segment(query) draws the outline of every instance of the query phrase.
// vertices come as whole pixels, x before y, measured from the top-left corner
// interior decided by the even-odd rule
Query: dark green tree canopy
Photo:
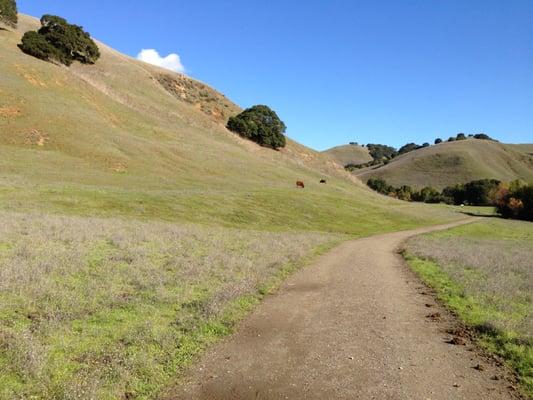
[[[385,159],[390,159],[394,158],[397,154],[396,148],[390,146],[379,144],[368,144],[367,147],[372,158],[377,161],[382,161]]]
[[[481,133],[473,135],[474,138],[479,139],[486,140],[490,140],[495,141],[495,139],[493,139],[489,136],[483,133]]]
[[[46,60],[51,59],[61,61],[64,56],[61,52],[48,42],[44,36],[35,31],[30,31],[25,33],[22,39],[22,43],[20,46],[24,51],[40,59]],[[25,49],[31,50],[31,52]]]
[[[414,143],[408,143],[400,148],[398,151],[399,154],[403,154],[411,151],[419,149],[421,146],[418,145]]]
[[[237,116],[230,117],[227,126],[228,129],[265,147],[269,147],[275,149],[286,146],[286,139],[284,135],[286,128],[285,124],[280,119],[276,113],[267,106],[263,105],[257,105],[245,110]]]
[[[437,144],[442,143],[442,139],[441,138],[437,138],[436,140],[435,138],[434,144]]]
[[[372,178],[368,179],[367,184],[370,188],[382,194],[388,195],[390,193],[394,191],[394,188],[390,185],[384,180],[380,178]]]
[[[41,19],[41,23],[42,27],[36,32],[26,32],[22,39],[21,49],[26,53],[47,61],[56,61],[69,66],[73,61],[78,61],[85,64],[94,64],[100,56],[99,49],[88,33],[84,31],[82,27],[76,25],[70,24],[64,19],[60,17],[51,15],[44,15]]]
[[[0,0],[0,23],[4,23],[6,26],[16,27],[18,20],[17,4],[15,0]]]

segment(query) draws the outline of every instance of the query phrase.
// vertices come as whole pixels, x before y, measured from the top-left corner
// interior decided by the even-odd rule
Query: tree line
[[[396,187],[390,185],[384,180],[380,178],[371,178],[366,182],[370,188],[378,192],[401,200],[430,203],[443,203],[457,205],[490,206],[495,206],[500,214],[505,217],[533,221],[533,185],[517,180],[510,182],[504,182],[494,179],[486,179],[476,180],[463,184],[458,184],[447,187],[440,191],[430,186],[417,190],[407,185]]]

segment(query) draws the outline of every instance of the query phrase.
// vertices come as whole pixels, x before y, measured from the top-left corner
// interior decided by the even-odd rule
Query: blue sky
[[[342,0],[270,1],[230,0],[188,1],[152,0],[148,2],[117,0],[103,2],[18,0],[19,11],[36,16],[51,13],[66,17],[69,21],[84,26],[94,37],[131,56],[135,56],[143,49],[156,49],[162,56],[177,52],[188,74],[213,86],[243,107],[265,103],[277,111],[288,127],[287,135],[318,150],[352,141],[363,143],[383,143],[399,146],[407,142],[432,142],[435,137],[446,138],[459,132],[472,133],[484,132],[505,142],[533,142],[533,0],[426,0],[354,1]]]

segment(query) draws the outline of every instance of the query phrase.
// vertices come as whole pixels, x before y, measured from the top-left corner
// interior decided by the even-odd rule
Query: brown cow
[[[302,181],[296,181],[296,187],[299,188],[303,188],[301,189],[305,188],[304,182]]]

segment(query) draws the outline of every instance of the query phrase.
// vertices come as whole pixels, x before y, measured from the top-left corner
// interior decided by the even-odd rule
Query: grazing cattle
[[[296,181],[296,187],[299,188],[303,188],[301,189],[305,188],[304,183],[303,181]]]
[[[322,184],[326,184],[326,180],[325,179],[321,179],[320,182]]]

